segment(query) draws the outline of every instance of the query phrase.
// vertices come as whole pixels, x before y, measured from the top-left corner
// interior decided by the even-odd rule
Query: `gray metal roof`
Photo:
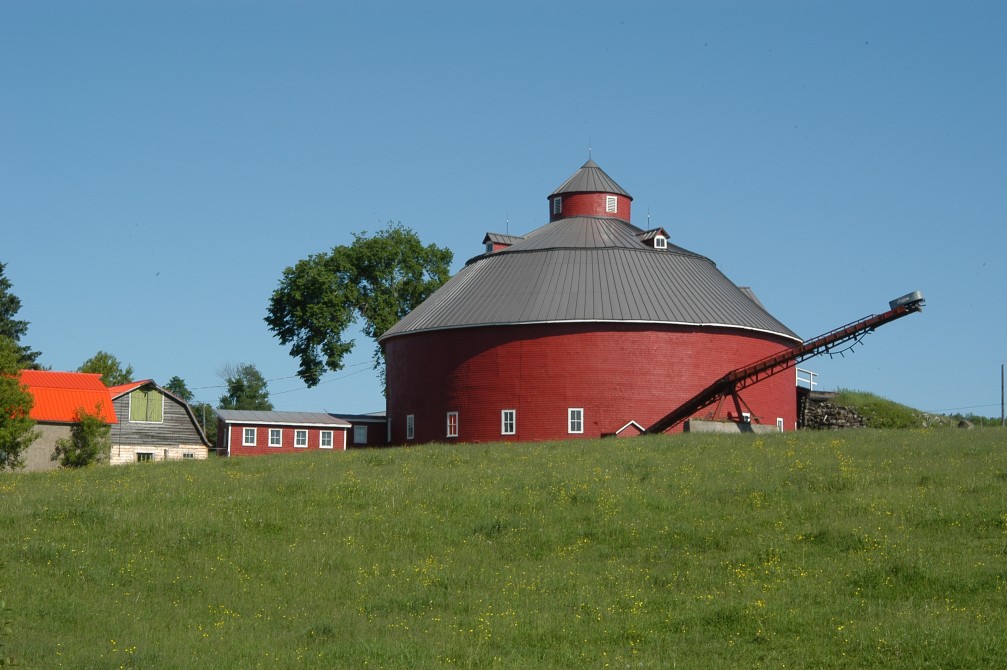
[[[514,252],[510,250],[484,256],[465,267],[427,300],[382,335],[382,340],[413,332],[454,328],[551,322],[601,321],[734,327],[772,333],[799,341],[799,337],[765,310],[726,277],[709,259],[686,251],[619,248],[564,248]]]
[[[409,333],[445,329],[556,322],[624,322],[737,328],[774,334],[800,342],[801,338],[765,310],[749,289],[740,289],[725,276],[710,259],[669,243],[666,249],[654,249],[644,241],[649,233],[619,218],[576,216],[555,220],[515,240],[511,247],[475,257],[440,289],[381,336],[380,341]],[[556,192],[568,189],[624,193],[590,160]]]
[[[351,426],[347,421],[327,413],[315,412],[242,410],[215,409],[215,411],[220,418],[228,423],[248,423],[278,425],[326,426],[347,427]]]
[[[484,236],[483,243],[491,242],[510,245],[524,239],[525,237],[500,233],[489,232]]]
[[[623,195],[632,201],[632,197],[604,172],[594,161],[589,159],[583,166],[552,193],[549,197],[569,193],[607,193]]]

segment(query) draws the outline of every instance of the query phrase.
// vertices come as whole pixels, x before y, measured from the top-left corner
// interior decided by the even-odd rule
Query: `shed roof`
[[[64,372],[37,370],[23,370],[20,374],[20,381],[26,385],[33,396],[35,402],[29,416],[36,421],[59,423],[76,423],[78,409],[83,409],[90,413],[97,411],[99,418],[109,424],[118,423],[109,390],[101,381],[101,375],[94,373]]]
[[[344,420],[331,414],[318,412],[276,411],[216,409],[216,414],[226,423],[239,423],[265,425],[292,425],[316,427],[326,427],[326,426],[347,428],[352,425]]]

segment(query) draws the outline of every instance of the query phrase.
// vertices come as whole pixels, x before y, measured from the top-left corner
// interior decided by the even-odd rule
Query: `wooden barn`
[[[636,434],[726,372],[800,343],[801,339],[767,311],[751,291],[733,284],[709,258],[672,244],[663,228],[642,229],[631,222],[632,197],[591,159],[548,196],[548,223],[522,236],[488,233],[482,240],[486,248],[433,295],[380,337],[386,359],[387,415],[391,442],[541,440]],[[792,431],[797,423],[795,376],[781,373],[746,388],[739,400],[714,407],[714,418],[738,420],[744,412],[752,422]]]
[[[205,460],[211,447],[189,405],[169,391],[159,386],[152,380],[143,380],[108,388],[119,420],[109,433],[112,444],[110,459],[111,464],[136,462],[170,460]]]

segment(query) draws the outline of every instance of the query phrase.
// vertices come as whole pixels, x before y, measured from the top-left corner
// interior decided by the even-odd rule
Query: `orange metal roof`
[[[99,417],[108,423],[118,423],[109,389],[102,384],[100,375],[93,373],[61,372],[30,370],[23,370],[20,374],[21,381],[28,387],[34,398],[34,404],[29,416],[36,421],[74,423],[76,411],[80,408],[93,413],[97,406]]]
[[[138,388],[147,384],[153,383],[153,380],[143,380],[135,381],[120,385],[109,387],[108,388],[112,398],[117,398]]]

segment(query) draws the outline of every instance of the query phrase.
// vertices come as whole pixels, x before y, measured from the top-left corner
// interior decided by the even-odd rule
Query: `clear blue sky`
[[[863,389],[923,409],[1000,415],[1000,366],[1007,356],[1007,318],[1004,307],[1007,237],[1007,3],[846,1],[686,2],[278,2],[198,1],[45,2],[6,0],[0,8],[0,257],[30,326],[26,340],[54,370],[72,370],[101,349],[161,384],[178,374],[200,398],[217,404],[223,364],[253,362],[266,377],[277,409],[350,413],[383,410],[383,397],[369,364],[373,343],[359,337],[348,368],[309,390],[295,377],[297,365],[263,323],[267,302],[285,267],[394,220],[455,252],[455,269],[478,252],[486,231],[524,233],[547,222],[547,196],[590,156],[634,198],[635,223],[666,227],[674,243],[712,258],[736,284],[752,287],[770,311],[805,339],[887,307],[887,300],[919,288],[928,298],[925,311],[881,328],[845,359],[810,359],[822,387]]]

